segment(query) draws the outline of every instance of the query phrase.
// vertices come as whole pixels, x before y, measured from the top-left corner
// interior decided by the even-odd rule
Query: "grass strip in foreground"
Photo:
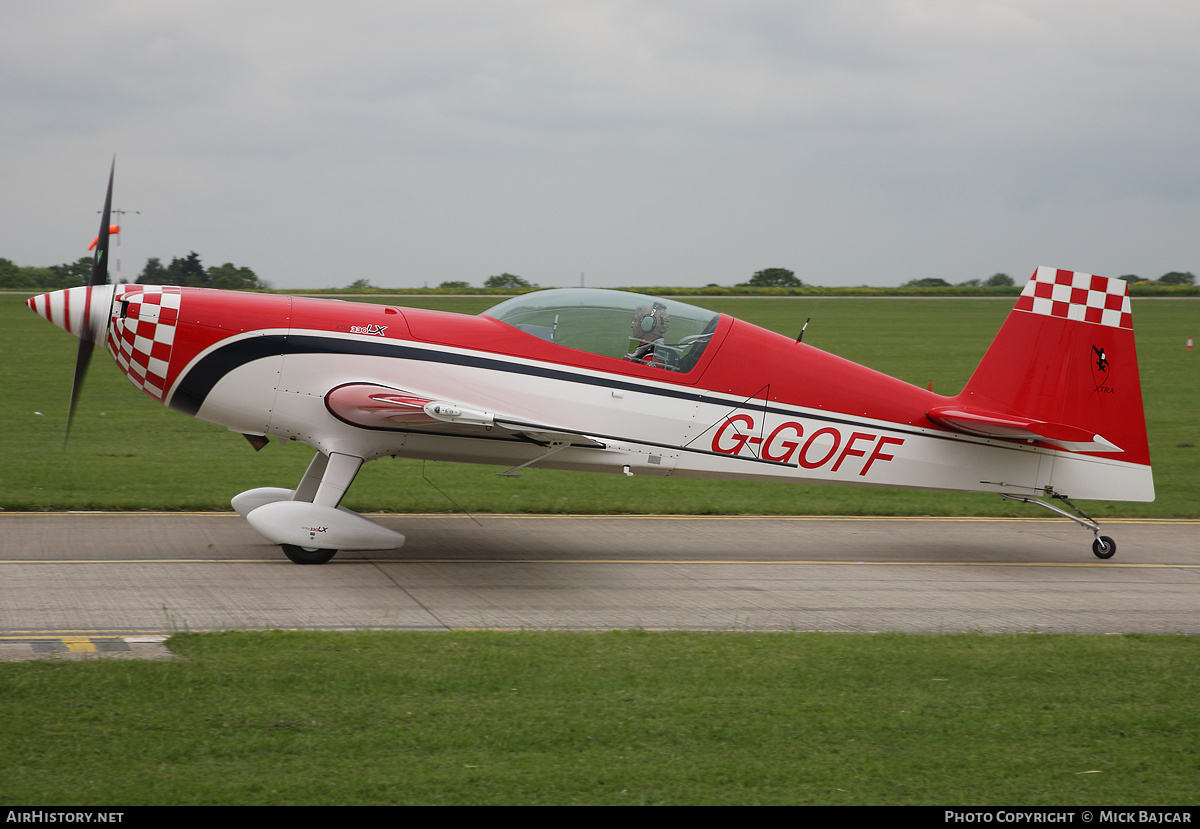
[[[1194,803],[1199,762],[1200,639],[1182,636],[705,634],[628,632],[602,633],[246,633],[177,635],[168,642],[178,658],[170,661],[29,662],[0,664],[4,725],[0,731],[0,801],[21,805],[260,804],[681,804],[1185,805]]]

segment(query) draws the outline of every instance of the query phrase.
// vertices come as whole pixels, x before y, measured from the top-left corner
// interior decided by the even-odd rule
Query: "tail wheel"
[[[287,544],[281,544],[282,549],[286,556],[294,563],[307,565],[312,564],[324,564],[331,560],[338,551],[334,549],[310,548]]]
[[[1101,559],[1109,559],[1116,553],[1116,545],[1113,539],[1107,536],[1097,536],[1092,546],[1093,552],[1095,556]]]

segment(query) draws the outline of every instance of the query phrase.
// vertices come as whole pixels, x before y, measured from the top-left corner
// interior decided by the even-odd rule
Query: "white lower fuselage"
[[[369,459],[388,456],[515,466],[533,461],[542,468],[678,477],[783,480],[849,485],[988,492],[1033,495],[1047,487],[1073,498],[1138,499],[1146,486],[1149,468],[1111,458],[1078,454],[1010,440],[992,439],[743,397],[590,370],[410,341],[403,344],[412,358],[334,353],[286,353],[252,361],[231,370],[214,385],[196,415],[242,433],[274,435],[307,443],[326,453],[344,453]],[[605,448],[570,446],[548,455],[544,445],[494,429],[432,426],[373,430],[340,421],[326,408],[325,395],[351,378],[442,400],[469,400],[477,407],[593,438]],[[321,338],[338,337],[327,332],[312,332]]]

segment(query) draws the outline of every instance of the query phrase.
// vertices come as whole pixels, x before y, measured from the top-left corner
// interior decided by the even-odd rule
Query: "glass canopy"
[[[717,327],[718,313],[669,299],[661,299],[628,292],[596,289],[552,289],[516,296],[482,313],[539,338],[567,347],[615,358],[629,360],[677,372],[688,372],[695,366]]]

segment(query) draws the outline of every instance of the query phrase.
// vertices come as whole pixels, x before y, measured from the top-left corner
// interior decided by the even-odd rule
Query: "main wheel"
[[[1111,537],[1103,536],[1098,536],[1093,543],[1092,547],[1095,556],[1101,559],[1109,559],[1116,553],[1116,546],[1114,541]]]
[[[293,562],[297,564],[324,564],[331,560],[338,551],[334,549],[307,548],[283,543],[281,546],[286,556]]]

